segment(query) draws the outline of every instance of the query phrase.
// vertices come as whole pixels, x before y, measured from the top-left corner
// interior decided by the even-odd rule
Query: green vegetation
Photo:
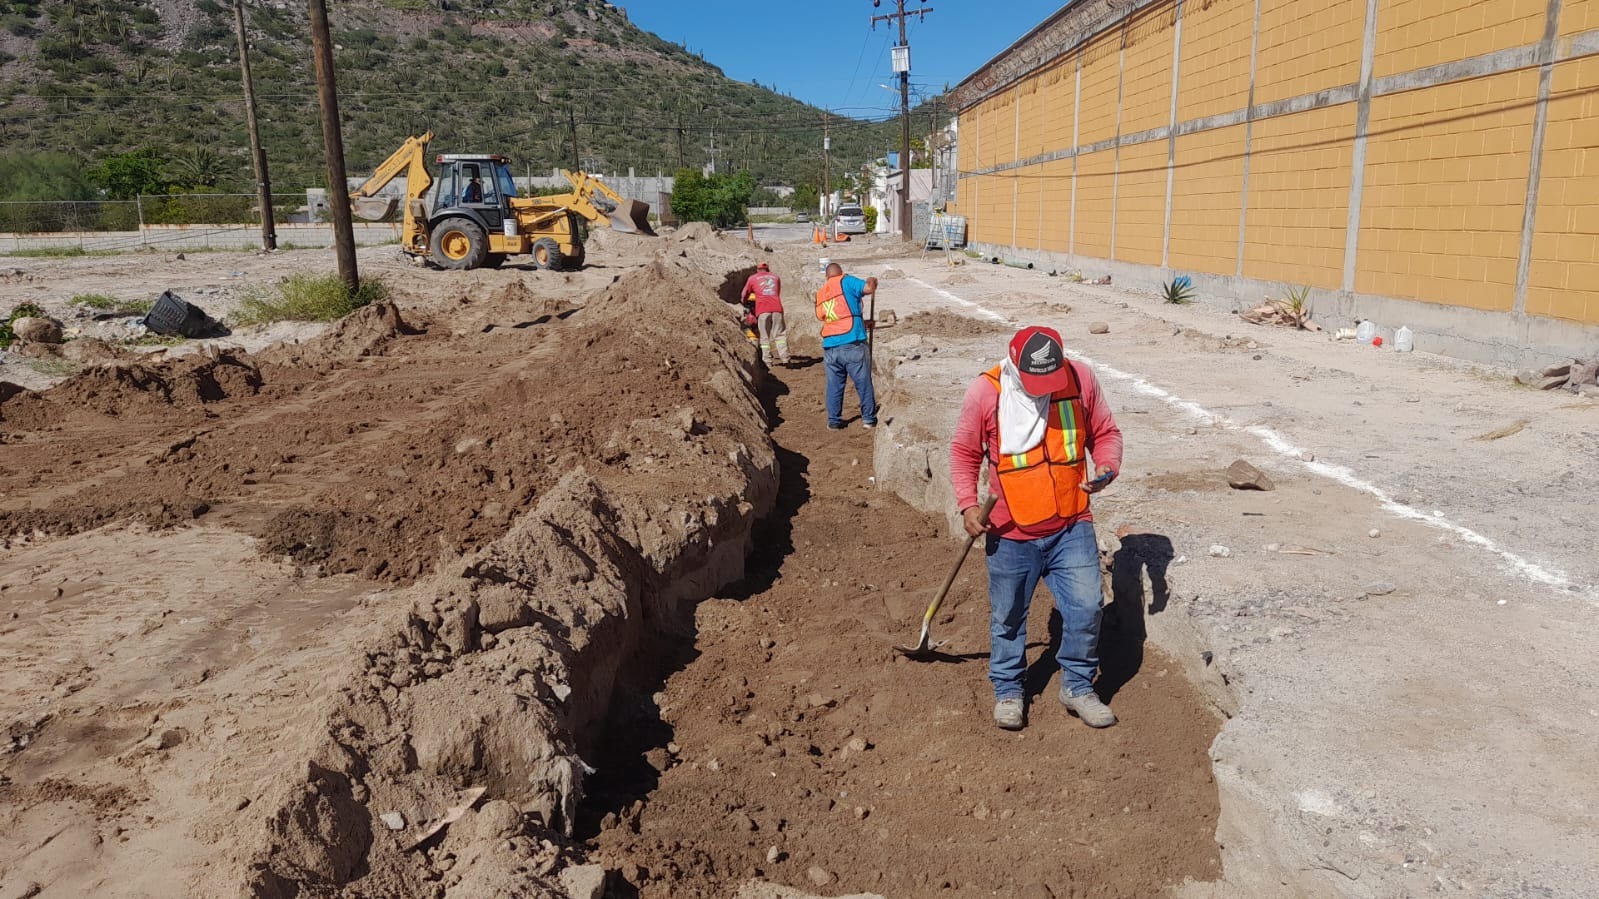
[[[39,358],[30,360],[28,364],[36,373],[51,377],[61,377],[70,376],[80,370],[80,366],[76,363],[65,359],[53,358]]]
[[[149,311],[153,304],[151,300],[121,300],[106,294],[91,293],[74,295],[69,302],[73,304],[104,311],[114,311],[143,313]]]
[[[875,233],[876,231],[879,213],[875,206],[866,206],[863,208],[866,232],[871,233]]]
[[[362,278],[359,290],[352,294],[336,275],[319,275],[301,273],[287,277],[274,287],[257,289],[246,294],[241,302],[239,310],[232,318],[232,323],[241,327],[286,320],[301,321],[332,321],[344,317],[359,308],[388,297],[389,287],[379,278]]]
[[[1178,305],[1192,303],[1194,292],[1190,282],[1186,277],[1175,278],[1162,286],[1162,297],[1165,303]]]
[[[346,0],[333,12],[348,171],[358,178],[388,156],[406,137],[432,129],[437,152],[499,152],[513,157],[517,173],[545,174],[578,158],[590,170],[651,175],[706,164],[713,128],[721,167],[748,173],[756,185],[822,181],[821,111],[765,86],[731,80],[697,53],[634,27],[620,8],[587,0]],[[146,222],[161,221],[150,195],[252,192],[253,184],[239,88],[231,4],[214,0],[177,0],[164,6],[139,0],[0,0],[0,20],[11,56],[0,82],[5,129],[0,162],[0,200],[107,200],[144,194]],[[281,214],[305,203],[302,190],[325,182],[314,81],[306,65],[308,34],[304,4],[247,4],[263,134]],[[868,122],[833,117],[832,173],[837,180],[897,142],[898,122]],[[932,119],[919,111],[913,129],[928,130]]]
[[[673,213],[682,221],[697,221],[706,222],[717,228],[726,228],[746,222],[750,198],[754,188],[753,179],[746,173],[704,176],[699,171],[684,169],[676,172],[671,200]]]
[[[9,347],[16,338],[12,328],[12,323],[19,318],[43,316],[43,311],[39,306],[29,303],[24,303],[15,307],[5,319],[0,321],[0,350]]]

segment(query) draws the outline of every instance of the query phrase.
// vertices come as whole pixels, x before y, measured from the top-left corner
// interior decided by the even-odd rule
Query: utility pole
[[[579,150],[574,108],[569,104],[568,109],[568,119],[571,149],[571,163],[574,171],[581,171]]]
[[[333,220],[336,256],[339,277],[353,295],[359,288],[348,185],[346,173],[332,49],[325,0],[309,0],[310,23],[316,79],[319,93],[328,179],[328,201]]]
[[[265,151],[260,139],[250,65],[245,13],[242,0],[234,0],[236,34],[240,57],[241,73],[249,139],[251,145],[253,170],[257,183],[258,205],[261,211],[262,250],[267,251],[276,251],[276,235],[269,175]]]
[[[871,20],[874,30],[877,22],[897,20],[899,43],[892,51],[893,68],[900,76],[901,112],[901,185],[899,210],[902,239],[909,241],[912,236],[910,188],[910,126],[909,81],[910,61],[905,22],[908,16],[919,16],[925,22],[925,15],[932,12],[932,8],[920,8],[906,12],[904,0],[895,0],[896,13],[872,16]],[[874,6],[880,5],[881,0],[874,0]]]
[[[685,160],[683,138],[684,138],[683,127],[683,115],[680,107],[677,112],[677,134],[678,168],[683,169],[686,165]]]
[[[824,181],[821,213],[825,229],[829,219],[831,208],[830,166],[830,152],[831,146],[829,128],[829,113],[824,110]]]

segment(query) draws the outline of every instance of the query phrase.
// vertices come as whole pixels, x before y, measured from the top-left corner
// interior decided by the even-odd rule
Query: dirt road
[[[935,518],[876,488],[872,471],[873,434],[855,422],[839,433],[824,427],[821,366],[808,356],[801,368],[775,371],[773,429],[782,471],[778,514],[756,532],[751,576],[698,607],[693,645],[662,652],[665,686],[643,683],[616,731],[589,807],[600,859],[648,869],[644,896],[727,896],[742,879],[761,878],[838,893],[869,892],[890,895],[1148,897],[1185,878],[1212,880],[1219,872],[1213,836],[1217,806],[1205,752],[1219,722],[1164,654],[1142,648],[1141,590],[1124,591],[1108,611],[1103,688],[1123,722],[1109,731],[1091,731],[1060,708],[1050,646],[1048,592],[1041,589],[1029,626],[1031,726],[1019,735],[997,730],[991,721],[992,691],[986,679],[987,598],[981,549],[973,553],[936,626],[949,655],[934,663],[908,663],[889,648],[910,638],[955,549]]]

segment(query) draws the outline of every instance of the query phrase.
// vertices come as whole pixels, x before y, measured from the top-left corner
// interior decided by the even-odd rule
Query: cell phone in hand
[[[1109,483],[1115,476],[1115,471],[1109,471],[1093,479],[1089,482],[1090,486],[1100,487]]]

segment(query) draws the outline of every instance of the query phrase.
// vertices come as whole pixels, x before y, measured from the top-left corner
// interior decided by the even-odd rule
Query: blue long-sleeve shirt
[[[866,283],[858,277],[845,275],[842,280],[841,285],[847,306],[853,317],[853,328],[845,333],[823,338],[822,345],[824,349],[866,341],[867,332],[862,304]]]

